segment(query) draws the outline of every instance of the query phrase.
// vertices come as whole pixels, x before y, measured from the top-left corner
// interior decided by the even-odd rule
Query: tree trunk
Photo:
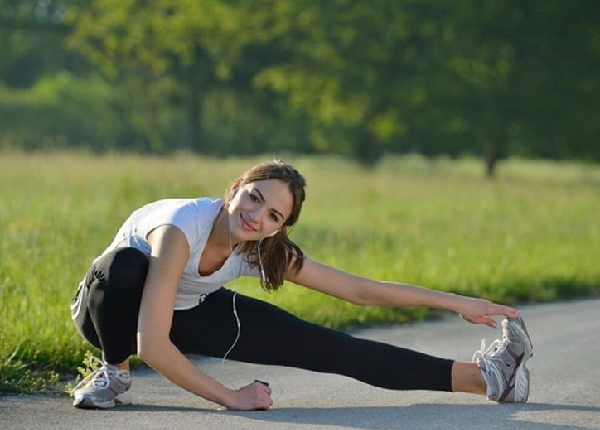
[[[185,117],[183,126],[182,137],[182,149],[195,152],[200,152],[201,147],[199,139],[201,103],[199,99],[199,86],[194,79],[190,79],[188,86],[188,93],[185,98],[184,113]]]
[[[496,167],[500,157],[499,149],[496,143],[491,142],[487,142],[485,149],[485,158],[486,176],[489,178],[495,177]]]
[[[355,134],[355,138],[353,150],[355,160],[357,161],[359,165],[367,169],[373,169],[377,163],[381,158],[383,154],[382,148],[371,133],[363,126],[358,128]]]

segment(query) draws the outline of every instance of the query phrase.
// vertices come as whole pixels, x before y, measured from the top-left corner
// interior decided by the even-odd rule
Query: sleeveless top
[[[176,227],[184,234],[190,249],[189,257],[178,283],[175,300],[174,310],[183,310],[192,308],[202,301],[206,295],[217,290],[225,283],[242,276],[248,276],[259,277],[259,271],[258,267],[250,268],[243,255],[233,252],[218,270],[207,276],[200,275],[198,271],[201,256],[215,221],[223,205],[223,199],[198,198],[196,199],[165,199],[150,203],[134,211],[121,226],[113,241],[104,251],[102,255],[120,247],[134,247],[150,257],[151,246],[147,239],[148,234],[158,227],[169,224]]]

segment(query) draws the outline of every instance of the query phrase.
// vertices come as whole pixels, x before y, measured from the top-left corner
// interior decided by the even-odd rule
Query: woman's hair
[[[276,290],[283,284],[285,271],[289,268],[295,273],[299,272],[303,266],[304,255],[302,251],[288,236],[287,228],[292,226],[298,221],[305,198],[305,190],[306,182],[303,176],[290,165],[280,160],[273,160],[256,165],[248,170],[228,187],[225,194],[225,206],[227,207],[236,190],[246,184],[269,179],[276,179],[286,183],[293,197],[293,203],[292,210],[289,216],[284,222],[283,227],[273,236],[264,238],[259,241],[252,241],[244,242],[239,251],[247,256],[246,260],[251,267],[260,266],[261,274],[261,285],[266,290]]]

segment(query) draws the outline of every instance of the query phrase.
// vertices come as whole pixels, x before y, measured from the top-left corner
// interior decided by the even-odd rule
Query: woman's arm
[[[296,274],[288,272],[286,279],[297,284],[331,295],[358,305],[371,306],[420,306],[432,308],[450,310],[458,313],[463,318],[472,323],[485,324],[495,328],[496,324],[491,315],[503,315],[510,318],[518,317],[519,311],[508,306],[498,305],[486,300],[472,298],[450,293],[433,290],[418,286],[384,281],[379,281],[353,275],[320,263],[309,258],[305,258],[302,269]]]
[[[138,319],[138,356],[144,361],[177,385],[197,395],[231,409],[247,410],[256,409],[267,409],[271,406],[270,389],[259,383],[255,383],[236,391],[231,390],[197,369],[176,347],[171,341],[169,335],[171,327],[177,284],[189,255],[189,247],[183,233],[174,226],[167,225],[158,228],[149,235],[149,240],[152,246],[152,252]]]

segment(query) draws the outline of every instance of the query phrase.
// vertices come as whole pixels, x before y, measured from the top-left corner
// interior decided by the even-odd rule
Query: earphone
[[[257,247],[257,252],[259,264],[259,268],[262,281],[265,282],[266,282],[266,278],[262,261],[260,250],[261,245],[262,241],[265,238],[263,238],[259,240]]]
[[[237,333],[233,343],[232,344],[221,360],[221,370],[222,376],[227,382],[231,388],[235,389],[236,385],[232,383],[227,376],[225,369],[225,363],[228,356],[237,344],[241,336],[241,320],[238,314],[237,309],[236,302],[237,292],[233,292],[232,300],[232,304],[233,314],[236,322],[237,328]],[[283,396],[283,388],[277,379],[272,376],[266,376],[262,378],[271,381],[269,382],[265,382],[260,380],[254,380],[254,382],[259,382],[268,386],[270,386],[270,383],[271,382],[275,382],[275,386],[271,387],[275,391],[277,391],[276,396],[273,401],[277,400]]]
[[[227,358],[237,344],[241,336],[241,320],[238,314],[236,303],[237,292],[234,291],[232,297],[232,309],[237,328],[235,339],[221,360],[221,370],[222,376],[232,388],[236,386],[229,379],[225,370],[225,363]],[[277,230],[260,239],[257,246],[257,250],[260,272],[263,281],[264,283],[266,279],[262,262],[260,250],[261,243],[264,238],[274,236],[281,230]],[[279,382],[275,378],[274,380],[278,389],[278,394],[274,401],[283,395],[283,390]],[[233,252],[233,248],[231,246],[231,225],[229,234],[231,251]],[[269,382],[262,382],[256,379],[255,382],[260,382],[269,386]],[[274,378],[262,378],[269,380]]]
[[[279,233],[279,230],[277,230],[259,240],[257,247],[257,252],[259,264],[259,268],[262,281],[266,283],[266,278],[264,268],[262,261],[260,249],[262,242],[265,238],[272,237]]]

